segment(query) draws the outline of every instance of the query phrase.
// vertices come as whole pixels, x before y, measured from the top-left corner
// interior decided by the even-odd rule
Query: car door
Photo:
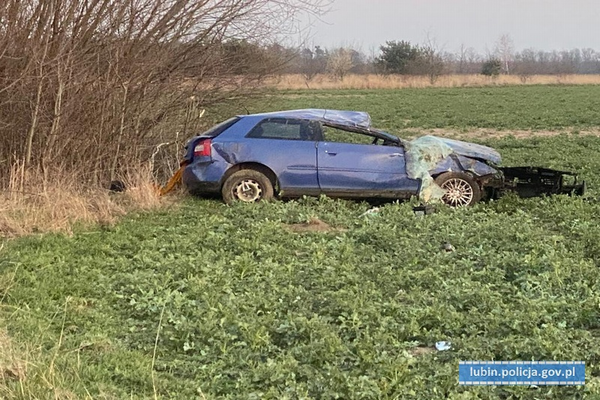
[[[408,178],[406,171],[405,149],[401,146],[370,144],[375,137],[352,132],[348,132],[326,128],[324,134],[324,141],[318,142],[317,149],[318,178],[320,187],[323,193],[336,196],[355,197],[392,197],[396,198],[409,197],[417,193],[419,186],[419,181]],[[359,143],[348,143],[354,141]]]
[[[271,169],[277,176],[280,188],[283,194],[291,196],[296,195],[308,195],[320,193],[317,174],[317,161],[316,157],[317,137],[321,127],[306,120],[283,118],[269,118],[261,121],[247,134],[244,140],[244,144],[247,150],[245,162],[251,161],[265,165]],[[319,129],[318,133],[315,129]]]

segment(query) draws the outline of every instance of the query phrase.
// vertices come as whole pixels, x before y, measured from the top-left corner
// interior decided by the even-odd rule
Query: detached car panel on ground
[[[323,194],[335,197],[358,198],[386,198],[403,199],[415,196],[428,200],[437,193],[443,202],[453,206],[472,205],[486,195],[496,195],[505,190],[544,194],[583,191],[583,185],[563,186],[562,172],[544,169],[543,174],[554,173],[551,185],[549,175],[538,180],[522,171],[498,168],[501,158],[494,149],[476,144],[428,136],[409,142],[371,127],[369,114],[363,112],[308,109],[239,116],[224,122],[189,140],[184,160],[183,182],[192,193],[199,194],[221,194],[226,202],[241,201],[252,202],[275,197],[294,197]],[[543,189],[533,188],[543,183]]]

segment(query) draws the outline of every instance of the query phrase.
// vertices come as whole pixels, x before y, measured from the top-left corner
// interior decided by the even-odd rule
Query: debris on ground
[[[335,232],[333,231],[342,232],[347,229],[333,227],[325,222],[316,217],[312,217],[308,222],[304,223],[292,224],[286,225],[288,229],[292,231],[297,233],[310,232]]]
[[[117,193],[123,192],[126,190],[126,186],[124,182],[120,180],[113,180],[112,182],[111,180],[109,187],[109,191],[114,192],[119,192]]]
[[[450,243],[448,242],[443,242],[441,247],[443,251],[448,252],[452,252],[456,251],[455,247]]]
[[[415,206],[413,208],[413,212],[418,216],[423,216],[433,214],[435,211],[435,207],[431,205],[427,204],[421,204],[423,205]]]
[[[380,212],[380,208],[379,207],[375,207],[373,208],[368,210],[359,216],[359,218],[365,216],[372,216],[376,215]]]
[[[450,350],[452,349],[451,342],[443,341],[438,341],[437,343],[436,341],[435,348],[439,351],[445,351]]]

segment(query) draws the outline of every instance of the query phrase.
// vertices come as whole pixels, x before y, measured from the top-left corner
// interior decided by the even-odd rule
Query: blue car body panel
[[[231,166],[242,163],[252,163],[264,165],[276,174],[281,191],[293,188],[318,188],[316,150],[316,142],[304,141],[296,141],[292,143],[286,140],[262,139],[248,139],[248,142],[231,142],[215,143],[213,147],[220,156]]]
[[[194,137],[189,141],[184,161],[183,181],[190,191],[200,193],[219,193],[228,173],[244,165],[256,165],[270,170],[276,178],[276,186],[282,196],[294,196],[322,194],[345,197],[382,197],[405,198],[418,194],[421,180],[408,178],[406,167],[404,142],[396,136],[371,128],[369,115],[363,112],[308,109],[239,116],[215,127],[203,135]],[[297,123],[316,123],[349,131],[348,135],[365,134],[382,141],[386,145],[344,143],[324,141],[322,135],[312,140],[263,137],[252,136],[252,132],[267,121],[276,121],[287,120]],[[486,162],[499,162],[499,154],[488,147],[446,139],[441,139],[456,152],[440,162],[430,174],[437,174],[447,171],[468,171],[477,176],[484,176],[498,172]],[[194,147],[197,142],[208,139],[212,142],[210,156],[194,156]]]
[[[320,188],[325,193],[349,193],[365,191],[372,192],[380,192],[395,197],[409,197],[418,191],[420,184],[418,180],[409,179],[406,170],[406,163],[404,159],[404,148],[395,146],[383,146],[328,142],[319,142],[318,147],[318,175]]]

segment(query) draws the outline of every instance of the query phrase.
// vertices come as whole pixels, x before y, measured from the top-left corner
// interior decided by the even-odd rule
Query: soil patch
[[[420,346],[409,350],[409,354],[410,354],[415,357],[423,356],[429,354],[436,352],[436,348],[431,347]]]
[[[310,232],[342,232],[346,229],[332,227],[332,226],[323,221],[318,218],[312,217],[307,223],[291,224],[286,224],[286,227],[293,232],[299,233]]]

